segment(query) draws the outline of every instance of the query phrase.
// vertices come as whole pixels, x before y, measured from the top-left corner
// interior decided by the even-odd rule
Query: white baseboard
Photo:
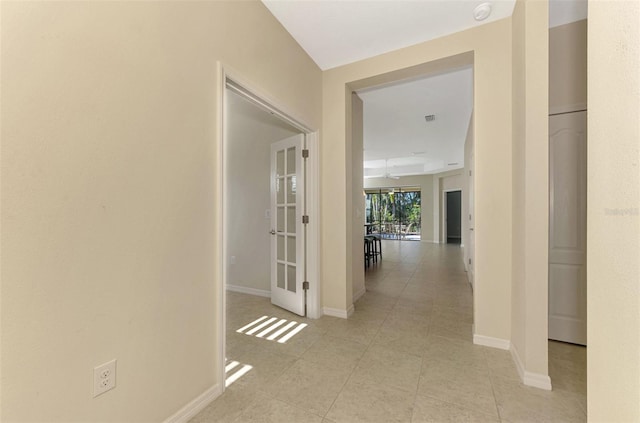
[[[524,366],[521,360],[517,351],[513,346],[511,349],[510,347],[510,352],[513,360],[516,366],[518,372],[521,379],[522,381],[524,378]]]
[[[367,289],[363,286],[361,290],[360,290],[356,293],[353,296],[353,301],[354,303],[365,294],[366,290]]]
[[[510,350],[513,361],[514,361],[521,380],[525,385],[542,389],[547,390],[552,390],[551,380],[549,376],[531,372],[525,370],[523,364],[515,347],[511,346]]]
[[[498,349],[506,350],[510,350],[511,344],[509,340],[497,338],[474,334],[473,337],[473,344],[480,345]]]
[[[216,384],[208,389],[163,422],[166,423],[185,423],[187,422],[201,411],[222,393],[221,384]]]
[[[353,303],[352,303],[348,309],[347,312],[347,317],[348,317],[352,316],[355,310]]]
[[[354,308],[353,304],[346,310],[338,309],[326,307],[323,308],[323,314],[329,316],[341,318],[346,319],[353,314],[354,310]]]
[[[269,298],[271,297],[271,292],[268,290],[263,290],[252,288],[235,285],[227,284],[225,288],[229,291],[258,296]]]

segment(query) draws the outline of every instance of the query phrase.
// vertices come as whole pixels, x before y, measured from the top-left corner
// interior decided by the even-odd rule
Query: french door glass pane
[[[296,263],[296,237],[294,236],[288,236],[287,239],[287,261],[291,263]]]
[[[287,289],[292,292],[296,293],[296,267],[288,264],[287,269]]]
[[[284,158],[284,152],[285,151],[281,150],[276,152],[276,176],[281,177],[279,176],[284,176],[285,167]]]
[[[295,204],[296,198],[296,177],[294,174],[293,176],[287,177],[287,203],[291,204]]]
[[[285,237],[282,235],[278,235],[277,238],[277,259],[280,260],[284,261],[285,259]]]
[[[276,193],[277,191],[276,201],[279,205],[284,203],[284,192],[285,188],[284,183],[284,178],[276,178]]]
[[[283,289],[285,289],[285,264],[279,263],[277,263],[277,287]]]
[[[295,147],[292,147],[287,149],[287,174],[295,174],[296,172],[295,151]]]
[[[278,206],[276,211],[277,215],[277,229],[276,227],[277,232],[284,232],[285,228],[285,207],[281,206]]]
[[[295,234],[296,230],[296,207],[294,206],[288,206],[287,209],[287,232]]]

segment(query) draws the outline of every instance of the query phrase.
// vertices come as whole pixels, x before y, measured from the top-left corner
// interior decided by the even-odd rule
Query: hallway
[[[382,261],[366,271],[366,293],[356,302],[354,315],[347,320],[324,316],[319,320],[303,319],[271,305],[268,298],[227,292],[227,391],[193,419],[191,423],[214,422],[438,422],[448,421],[499,422],[537,421],[586,422],[586,348],[550,341],[550,369],[554,392],[522,386],[509,352],[472,345],[472,293],[462,264],[462,251],[458,246],[384,240]],[[268,321],[277,326],[269,330]]]

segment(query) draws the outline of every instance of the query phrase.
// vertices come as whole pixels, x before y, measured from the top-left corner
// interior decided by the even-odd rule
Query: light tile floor
[[[550,392],[524,386],[520,381],[509,352],[472,345],[472,293],[463,268],[460,247],[413,242],[384,241],[382,261],[366,271],[366,293],[356,302],[354,315],[349,320],[327,317],[315,320],[301,318],[271,305],[268,299],[229,292],[227,298],[227,336],[228,378],[234,380],[223,394],[193,419],[191,423],[212,422],[320,422],[325,423],[386,422],[586,422],[586,348],[555,342],[549,342],[549,366],[554,390]],[[291,328],[281,336],[268,340],[277,330],[260,335],[269,325],[248,335],[254,325],[239,333],[235,331],[263,316],[276,317],[274,323],[284,320],[279,329],[292,322],[308,325],[284,343],[278,342]]]

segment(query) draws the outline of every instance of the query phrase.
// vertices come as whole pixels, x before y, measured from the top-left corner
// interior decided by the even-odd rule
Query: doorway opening
[[[587,271],[587,153],[588,149],[587,60],[587,35],[588,19],[549,28],[549,114],[548,121],[549,207],[548,272],[548,353],[549,375],[554,389],[567,389],[585,399],[587,394]],[[555,96],[561,86],[570,96]],[[573,58],[570,62],[563,61],[569,55]]]
[[[474,253],[473,226],[474,218],[472,173],[474,156],[474,59],[472,51],[352,82],[346,85],[353,92],[347,105],[347,121],[351,123],[347,136],[350,145],[353,170],[350,179],[353,196],[353,219],[352,246],[352,268],[359,272],[360,231],[380,234],[383,239],[418,239],[422,242],[445,243],[449,241],[464,247],[464,265],[471,283]],[[420,193],[419,224],[411,222],[404,216],[396,216],[397,202],[388,197],[398,195],[396,187],[406,187]],[[447,241],[445,191],[458,189],[457,228],[448,228],[451,238]],[[376,202],[384,206],[386,201],[388,213],[376,210]],[[351,280],[358,281],[360,275],[354,274]],[[418,207],[415,207],[414,220],[418,215]],[[365,197],[357,199],[357,192]],[[361,204],[363,208],[361,212],[356,208]]]
[[[221,68],[219,123],[221,128],[218,139],[219,196],[217,197],[219,238],[216,259],[220,266],[218,292],[220,306],[217,311],[220,373],[224,388],[251,370],[251,363],[237,363],[227,356],[227,330],[252,336],[267,342],[285,342],[307,326],[295,323],[295,315],[319,318],[319,207],[317,133],[263,96],[259,96],[248,84],[230,76]],[[234,307],[234,302],[228,303],[227,291],[270,298],[272,303],[290,312],[291,320],[270,318],[260,315],[246,317],[247,321],[233,322],[227,327],[227,307]]]
[[[445,227],[444,225],[446,244],[455,244],[460,245],[462,238],[462,226],[461,221],[462,211],[462,191],[457,190],[455,191],[449,191],[445,192],[445,199],[444,203],[445,211]]]
[[[458,189],[459,200],[457,245],[464,246],[461,258],[471,286],[473,279],[472,265],[474,261],[473,222],[473,186],[467,178],[473,168],[474,146],[474,62],[473,51],[411,67],[369,77],[346,84],[352,95],[347,95],[346,116],[348,124],[347,143],[350,147],[351,172],[347,172],[349,186],[348,191],[353,195],[352,208],[347,214],[352,217],[351,233],[346,237],[350,242],[353,296],[354,301],[366,292],[362,249],[362,233],[374,232],[388,243],[390,239],[410,239],[412,235],[421,242],[446,243],[444,221],[444,191]],[[407,217],[397,213],[397,199],[398,191],[396,187],[419,193],[419,206],[415,208],[414,219],[419,215],[420,224],[411,225]],[[408,243],[398,243],[397,254],[408,256],[416,253]],[[385,201],[389,213],[384,213]],[[384,268],[386,255],[380,266]]]

